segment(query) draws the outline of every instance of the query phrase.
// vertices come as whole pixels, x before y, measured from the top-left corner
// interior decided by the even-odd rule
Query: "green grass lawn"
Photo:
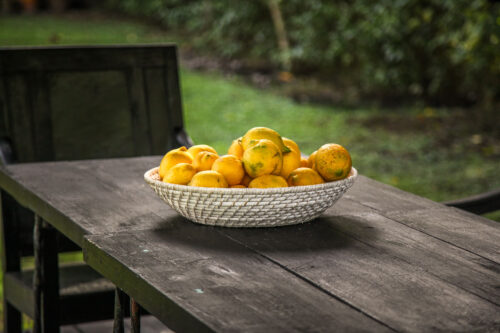
[[[500,146],[486,147],[472,144],[474,133],[457,134],[452,122],[446,129],[442,129],[454,118],[455,110],[406,107],[398,109],[326,107],[322,106],[298,104],[269,90],[257,89],[234,77],[230,78],[217,74],[200,73],[184,69],[180,71],[186,128],[196,143],[212,144],[221,154],[225,151],[232,140],[244,134],[246,130],[254,126],[267,126],[298,142],[304,153],[309,154],[325,142],[334,142],[344,145],[351,152],[354,163],[361,173],[384,182],[438,201],[466,196],[500,186],[500,179],[497,175]],[[17,45],[85,44],[175,42],[176,38],[151,25],[118,18],[106,18],[101,14],[91,13],[90,15],[74,14],[56,17],[48,15],[1,17],[0,22],[0,46]]]
[[[186,129],[195,142],[213,145],[219,153],[224,153],[232,140],[244,134],[246,130],[254,126],[267,126],[296,141],[304,153],[309,154],[324,143],[335,142],[345,146],[352,154],[353,164],[362,174],[411,192],[439,201],[461,197],[500,187],[498,168],[500,160],[500,146],[478,134],[453,126],[457,112],[452,110],[410,107],[395,109],[325,107],[297,104],[286,98],[275,93],[254,88],[237,78],[228,78],[218,74],[201,73],[183,69],[181,73],[182,92]],[[0,17],[0,46],[13,45],[82,44],[125,43],[183,42],[167,35],[160,29],[133,21],[118,19],[106,19],[101,15],[93,14],[89,16],[80,15]],[[500,213],[488,216],[500,221]]]

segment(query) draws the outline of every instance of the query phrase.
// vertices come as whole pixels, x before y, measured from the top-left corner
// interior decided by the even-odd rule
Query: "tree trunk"
[[[50,0],[49,2],[51,11],[57,13],[62,13],[66,8],[66,0]]]
[[[0,5],[1,3],[0,9],[1,13],[6,14],[8,14],[10,11],[10,0],[0,0]]]
[[[281,64],[285,71],[290,71],[291,69],[290,49],[285,26],[283,19],[281,10],[279,6],[279,0],[267,0],[267,4],[269,8],[273,23],[280,52]]]

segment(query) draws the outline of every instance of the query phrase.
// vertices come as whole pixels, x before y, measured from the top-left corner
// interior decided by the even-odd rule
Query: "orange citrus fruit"
[[[252,179],[249,175],[245,173],[245,174],[241,182],[241,185],[244,185],[245,187],[249,187],[248,186]]]
[[[327,181],[339,180],[348,176],[352,166],[352,161],[349,152],[345,148],[340,145],[332,143],[323,145],[319,148],[314,159],[315,163],[315,168],[322,177]]]
[[[172,167],[168,170],[163,178],[163,182],[175,184],[185,185],[189,183],[194,175],[196,174],[196,170],[192,164],[184,163],[178,163]]]
[[[272,174],[279,175],[281,171],[283,160],[281,151],[273,142],[267,139],[262,139],[252,146],[245,150],[243,157],[243,163],[245,170],[250,177],[255,178],[267,174]]]
[[[196,156],[194,159],[193,164],[197,171],[200,171],[211,170],[213,164],[218,157],[217,153],[213,153],[208,151],[200,151]]]
[[[283,164],[282,169],[280,174],[283,178],[287,179],[290,173],[294,170],[300,167],[301,167],[301,160],[300,153],[296,152],[292,147],[292,151],[283,155]]]
[[[250,148],[253,143],[260,140],[265,139],[272,141],[280,150],[282,153],[286,153],[291,150],[287,147],[286,147],[280,135],[275,131],[269,128],[263,127],[256,127],[251,129],[242,137],[241,141],[241,145],[244,151]]]
[[[240,184],[245,174],[244,168],[242,163],[240,159],[233,155],[223,155],[216,160],[213,164],[211,169],[218,172],[224,176],[226,180],[229,185],[235,185]]]
[[[207,170],[196,173],[188,184],[190,186],[204,187],[227,188],[228,185],[224,177],[220,173],[211,170]]]
[[[198,154],[203,151],[207,151],[212,153],[217,154],[216,150],[212,147],[208,145],[202,144],[198,145],[195,145],[189,148],[187,151],[193,158],[194,160]]]
[[[284,137],[282,138],[284,145],[285,143],[285,147],[286,146],[292,150],[293,150],[299,154],[300,156],[300,150],[298,145],[292,140]]]
[[[228,150],[228,155],[233,155],[237,157],[241,160],[243,156],[244,151],[241,145],[241,137],[232,141],[232,143]]]
[[[160,164],[159,171],[159,175],[162,180],[166,173],[170,168],[179,163],[192,163],[193,160],[191,156],[187,151],[186,147],[179,147],[181,148],[174,149],[166,153],[162,159]]]
[[[288,178],[288,186],[297,186],[312,185],[324,183],[324,181],[320,175],[314,169],[301,167],[291,172]]]
[[[269,175],[263,175],[256,178],[251,181],[248,187],[251,188],[267,188],[284,187],[288,187],[287,181],[282,177],[281,176],[271,175],[267,174]]]
[[[317,150],[315,151],[309,156],[308,160],[308,164],[310,168],[315,169],[316,169],[315,161],[315,157],[317,153]]]

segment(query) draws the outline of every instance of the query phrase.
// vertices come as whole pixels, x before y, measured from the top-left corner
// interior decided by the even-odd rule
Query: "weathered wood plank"
[[[91,234],[103,232],[117,232],[125,228],[136,229],[159,228],[164,218],[178,216],[156,196],[143,181],[142,176],[144,171],[158,164],[161,157],[138,158],[18,165],[6,174],[0,173],[0,182],[17,193],[16,199],[27,206],[59,217],[55,219],[55,226],[66,234]],[[461,215],[454,209],[387,186],[379,184],[361,176],[359,181],[345,194],[346,198],[372,208],[389,217],[401,215],[398,221],[454,244],[460,241],[465,249],[468,243],[471,250],[495,261],[499,244],[494,240],[498,238],[499,228],[494,222],[474,215]],[[432,222],[436,217],[430,216],[430,210],[454,215],[455,217],[442,220],[438,223]],[[91,218],[94,213],[100,215],[100,220],[96,221]],[[332,207],[332,213],[341,206],[338,203]],[[462,226],[458,230],[454,230],[457,222]],[[73,191],[76,183],[79,188],[78,192]],[[429,219],[417,217],[429,215]],[[15,181],[8,179],[7,175],[11,176]],[[41,215],[48,221],[50,217]],[[76,229],[64,232],[68,228]],[[62,221],[59,226],[56,221]],[[37,193],[35,197],[31,192]],[[494,259],[491,254],[496,254]],[[453,238],[447,239],[448,235]]]
[[[134,126],[133,127],[133,132],[135,147],[135,156],[143,156],[152,154],[152,144],[150,134],[150,123],[148,119],[149,117],[147,107],[147,100],[145,88],[145,81],[144,68],[136,67],[127,72],[127,76],[130,104],[130,112]]]
[[[360,175],[352,187],[344,196],[346,198],[351,199],[364,205],[382,212],[401,211],[409,211],[418,209],[439,208],[445,206],[441,204],[405,191],[400,190],[396,188]]]
[[[429,200],[361,176],[344,197],[371,208],[379,212],[380,214],[437,238],[450,243],[496,262],[500,264],[500,225],[496,222],[489,219],[435,202]]]
[[[127,208],[128,213],[145,208],[138,204],[147,202],[150,207],[154,209],[155,213],[161,215],[168,211],[165,206],[152,192],[142,180],[142,175],[145,170],[158,164],[161,157],[121,159],[78,162],[52,163],[18,165],[8,174],[12,176],[20,186],[29,184],[29,189],[41,195],[48,202],[56,202],[62,206],[72,204],[71,211],[80,210],[80,219],[84,220],[88,206],[97,205],[96,212],[100,206],[107,206],[103,201],[109,198],[106,203],[114,202],[119,205],[124,205],[120,209]],[[393,188],[360,176],[360,179],[344,197],[373,208],[386,215],[390,213],[395,216],[400,212],[407,214],[412,211],[435,209],[451,212],[456,211],[445,206]],[[468,219],[480,222],[484,236],[490,233],[499,232],[494,222],[472,215],[467,215],[462,222],[467,223]],[[66,194],[70,192],[76,182],[82,194],[78,196],[72,194],[69,198]],[[477,236],[477,229],[468,229],[467,232],[471,238]],[[106,189],[113,189],[112,193],[99,196]],[[88,198],[86,194],[95,193],[96,198]],[[452,221],[446,225],[451,229],[454,225]],[[30,201],[19,198],[26,205]],[[111,228],[108,231],[118,231]],[[96,178],[100,181],[95,183]]]
[[[20,128],[16,128],[23,133],[32,131],[34,135],[35,161],[54,160],[54,152],[52,127],[53,123],[51,117],[50,97],[48,93],[48,79],[46,74],[39,69],[30,72],[26,75],[29,91],[29,97],[27,100],[30,106],[33,122],[31,127],[26,124],[22,124]],[[26,148],[24,147],[18,146],[19,150]],[[42,142],[46,144],[38,144]]]
[[[180,219],[166,223],[164,229],[123,233],[107,236],[89,236],[84,248],[87,262],[102,274],[109,277],[148,310],[175,331],[220,331],[269,332],[273,331],[302,332],[308,331],[323,332],[334,330],[343,331],[385,331],[389,329],[306,282],[256,253],[218,233],[214,228],[196,225]]]
[[[165,153],[166,147],[173,147],[176,133],[183,129],[180,90],[177,74],[177,58],[175,45],[164,45],[72,47],[24,47],[0,48],[0,79],[2,88],[0,100],[2,119],[0,126],[1,134],[12,141],[18,162],[140,156]]]
[[[128,84],[125,68],[121,71],[89,71],[51,72],[47,74],[52,129],[54,157],[50,160],[68,160],[111,157],[116,156],[134,156],[134,140],[132,135],[134,124],[131,116]]]
[[[164,97],[168,92],[165,85],[166,70],[163,68],[149,68],[144,71],[145,81],[144,89],[148,92],[146,98],[150,132],[152,147],[152,154],[165,154],[168,149],[169,133],[174,131],[168,115],[168,102]],[[159,112],[160,110],[164,110],[164,112]],[[166,130],[168,127],[169,131]]]
[[[36,212],[60,231],[80,246],[84,234],[116,232],[122,230],[159,228],[166,217],[178,217],[172,209],[165,209],[165,204],[155,197],[148,185],[143,180],[143,174],[149,168],[160,163],[161,156],[160,157],[140,158],[62,162],[55,162],[20,164],[10,169],[8,167],[0,168],[0,186],[10,193],[21,204]],[[76,183],[79,191],[74,190]]]
[[[25,73],[10,76],[8,81],[4,83],[5,85],[5,105],[10,109],[17,111],[9,115],[8,109],[3,110],[9,135],[13,144],[14,154],[18,160],[30,161],[34,161],[36,157],[35,146],[35,140],[33,131],[26,131],[20,130],[26,126],[33,127],[33,121],[32,106],[29,102],[29,96],[30,92],[28,86],[28,79]]]
[[[261,230],[237,230],[215,229],[224,240],[228,236],[263,255],[320,288],[350,304],[361,311],[396,329],[417,331],[426,329],[467,330],[493,328],[499,325],[495,317],[498,312],[498,255],[498,225],[491,221],[453,209],[384,185],[378,190],[377,182],[361,177],[360,181],[319,220],[302,226]],[[144,171],[158,164],[161,157],[21,165],[0,172],[0,184],[24,204],[40,212],[40,216],[60,226],[76,238],[89,234],[110,233],[151,229],[169,229],[173,225],[189,226],[199,231],[207,228],[187,222],[176,214],[152,192],[142,179]],[[156,287],[149,284],[141,286],[152,294]],[[163,242],[171,243],[171,235],[167,235]]]
[[[390,219],[372,212],[348,215],[344,218],[329,219],[335,227],[350,236],[375,247],[382,249],[408,262],[414,266],[419,267],[443,280],[485,299],[500,306],[500,290],[498,281],[500,280],[500,264],[458,247],[452,244],[445,242],[414,229],[407,228],[398,221]],[[378,231],[378,237],[369,237],[370,231],[365,228],[360,228],[361,222]],[[352,219],[360,223],[349,223]]]
[[[444,206],[440,208],[430,209],[424,209],[405,212],[401,211],[386,213],[388,217],[415,229],[438,238],[486,258],[500,265],[500,225],[499,223],[459,209]]]
[[[500,326],[500,319],[497,315],[500,310],[500,293],[498,289],[500,278],[500,266],[490,262],[486,264],[483,258],[426,235],[380,215],[375,211],[346,199],[338,201],[337,212],[333,214],[329,211],[318,220],[304,225],[277,229],[243,230],[217,229],[222,233],[263,255],[364,312],[397,330],[414,332],[435,330],[452,331],[463,331],[482,330]],[[347,208],[341,215],[334,215],[340,212],[342,207]]]
[[[169,44],[157,44],[155,45],[142,45],[139,47],[136,45],[108,45],[105,47],[99,45],[91,46],[54,46],[49,49],[46,47],[21,47],[9,48],[11,47],[0,48],[2,55],[0,62],[5,73],[24,71],[29,67],[48,68],[55,71],[70,71],[75,69],[75,64],[81,71],[94,70],[105,70],[122,69],[131,65],[131,60],[138,63],[141,66],[165,66],[164,51],[165,48],[175,48],[175,45]]]

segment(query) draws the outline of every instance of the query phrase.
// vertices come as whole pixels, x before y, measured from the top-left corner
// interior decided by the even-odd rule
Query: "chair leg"
[[[38,333],[55,332],[59,332],[59,274],[58,263],[57,240],[57,231],[46,222],[39,217],[35,215],[34,238],[35,270],[34,269],[33,287],[35,295],[35,303],[34,332]]]
[[[1,189],[0,191],[0,241],[1,247],[0,252],[0,256],[2,267],[2,273],[13,272],[18,272],[21,268],[21,262],[18,235],[18,227],[16,211],[15,207],[16,203],[14,199]],[[22,313],[7,301],[4,293],[3,306],[3,327],[5,332],[21,333],[22,325]],[[2,287],[5,293],[5,281]]]
[[[3,303],[4,314],[3,312],[3,322],[4,332],[15,333],[22,333],[22,316],[21,312],[7,302],[5,300]]]
[[[130,298],[130,306],[131,326],[131,332],[134,333],[140,333],[140,328],[141,314],[140,312],[141,308],[139,304],[132,298]]]
[[[124,292],[116,286],[115,291],[115,301],[114,318],[113,333],[124,333],[124,318],[125,306],[126,296]]]

